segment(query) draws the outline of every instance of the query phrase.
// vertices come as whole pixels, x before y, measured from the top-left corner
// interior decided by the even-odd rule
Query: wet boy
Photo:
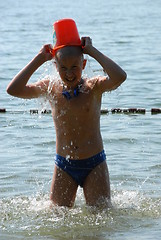
[[[44,96],[48,96],[51,105],[54,124],[56,132],[56,156],[54,172],[52,181],[50,198],[54,204],[61,206],[73,206],[75,200],[77,189],[79,185],[83,188],[85,198],[87,205],[96,205],[103,201],[110,205],[110,185],[108,169],[100,129],[100,111],[102,94],[106,91],[112,91],[121,85],[126,80],[126,73],[114,62],[95,48],[92,44],[90,37],[83,37],[81,41],[83,48],[74,46],[66,46],[56,51],[55,58],[56,66],[60,76],[61,84],[53,84],[50,94],[48,90],[50,80],[46,79],[32,84],[28,84],[30,77],[43,63],[53,58],[51,45],[47,45],[43,46],[39,53],[16,75],[8,86],[7,91],[10,94],[17,97],[29,99]],[[88,55],[98,61],[108,76],[97,77],[90,79],[82,79],[82,71],[85,67],[86,62],[83,57],[83,53]]]

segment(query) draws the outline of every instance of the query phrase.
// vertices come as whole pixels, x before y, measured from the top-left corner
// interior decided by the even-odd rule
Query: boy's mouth
[[[64,79],[68,82],[73,82],[77,79],[75,78],[66,78]]]

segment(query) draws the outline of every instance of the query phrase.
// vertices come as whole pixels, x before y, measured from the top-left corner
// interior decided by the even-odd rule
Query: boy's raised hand
[[[44,61],[47,61],[52,59],[53,57],[53,48],[51,44],[47,44],[43,46],[42,47],[40,50],[39,54],[43,55],[41,56],[44,57]]]
[[[82,37],[81,40],[82,45],[83,49],[83,53],[85,54],[89,54],[92,47],[93,47],[92,44],[92,39],[89,37]]]

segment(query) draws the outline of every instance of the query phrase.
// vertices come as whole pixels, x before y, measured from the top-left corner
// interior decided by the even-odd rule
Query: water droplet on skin
[[[70,155],[66,155],[66,160],[69,161],[70,157]]]
[[[60,116],[64,116],[66,114],[66,110],[61,110],[60,112]]]

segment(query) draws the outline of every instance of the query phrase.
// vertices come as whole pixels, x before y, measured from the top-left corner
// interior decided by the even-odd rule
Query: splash
[[[66,235],[66,239],[76,239],[86,237],[90,237],[101,234],[102,231],[113,233],[117,230],[125,231],[136,226],[146,222],[153,224],[153,220],[161,218],[161,200],[158,198],[151,198],[138,191],[128,191],[124,190],[118,191],[114,189],[112,192],[112,198],[113,208],[100,209],[100,208],[89,207],[85,205],[84,197],[82,189],[79,188],[74,208],[69,209],[65,207],[56,207],[52,206],[48,195],[41,192],[37,193],[36,196],[18,196],[13,198],[1,199],[0,204],[1,204],[0,215],[1,221],[0,230],[4,232],[24,234],[25,235],[53,236],[57,237],[61,237],[64,231]]]
[[[56,87],[54,88],[58,90],[57,91],[59,90],[59,86],[63,85],[62,84],[62,80],[61,82],[60,77],[56,68],[55,61],[56,60],[52,60],[52,67],[50,76],[49,81],[50,79],[48,88],[48,92],[49,96],[52,92],[53,87]]]
[[[52,93],[53,93],[53,86],[56,91],[56,92],[60,92],[60,90],[64,85],[62,81],[56,68],[55,60],[54,59],[50,62],[47,62],[44,66],[44,70],[42,74],[41,75],[40,79],[49,79],[48,93],[46,94],[48,95],[47,99],[46,101],[43,97],[44,100],[41,99],[41,105],[43,105],[42,111],[47,105],[46,103],[47,101],[47,100],[51,100],[51,98],[53,99],[54,97]],[[82,74],[82,78],[85,79],[91,79],[91,81],[89,83],[90,87],[93,88],[95,84],[94,81],[94,76],[95,74],[90,65],[90,61],[88,56],[86,56],[87,62],[86,67],[83,71]],[[80,84],[80,92],[84,93],[88,93],[89,91],[88,89]],[[45,103],[42,102],[45,101]]]

